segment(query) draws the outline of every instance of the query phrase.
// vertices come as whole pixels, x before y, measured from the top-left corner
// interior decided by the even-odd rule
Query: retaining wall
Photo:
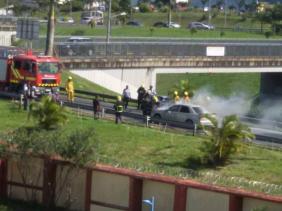
[[[232,189],[208,185],[190,180],[179,179],[172,177],[151,174],[141,173],[131,170],[102,165],[97,165],[93,167],[81,168],[75,168],[67,162],[32,157],[27,160],[17,157],[0,160],[0,198],[6,198],[28,200],[34,200],[46,206],[68,206],[73,210],[100,211],[117,211],[121,210],[132,211],[148,211],[149,207],[141,202],[142,200],[151,198],[154,195],[156,202],[155,211],[251,211],[256,208],[261,208],[266,207],[268,211],[282,211],[282,196],[273,196],[236,189]]]

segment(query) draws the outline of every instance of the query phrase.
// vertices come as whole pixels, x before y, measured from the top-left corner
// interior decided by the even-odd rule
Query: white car
[[[181,28],[181,25],[177,23],[173,22],[170,22],[170,24],[168,24],[168,28]]]
[[[89,16],[90,17],[85,17],[81,18],[81,19],[80,23],[83,24],[89,24],[90,21],[92,21],[93,17]]]
[[[205,114],[211,114],[199,105],[189,104],[184,104],[178,103],[180,104],[174,104],[170,106],[159,107],[151,113],[152,121],[157,122],[167,122],[168,124],[172,124],[176,123],[181,124],[186,127],[189,128],[194,128],[195,125],[209,126],[213,126],[210,120],[204,117]]]

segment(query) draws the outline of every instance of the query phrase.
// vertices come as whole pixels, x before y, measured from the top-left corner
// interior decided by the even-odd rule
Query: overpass
[[[206,40],[174,40],[158,42],[154,40],[150,42],[128,40],[127,42],[115,41],[110,43],[100,42],[78,43],[57,43],[56,50],[66,68],[102,86],[115,91],[123,89],[128,84],[135,91],[142,83],[147,87],[150,85],[156,86],[156,75],[160,73],[220,73],[259,72],[262,74],[261,81],[261,91],[262,95],[268,95],[282,96],[282,86],[279,82],[282,81],[282,43],[276,40],[262,41]]]
[[[79,75],[87,79],[111,90],[115,91],[119,90],[121,92],[125,85],[129,85],[132,90],[136,90],[142,83],[147,87],[152,84],[156,88],[156,75],[162,73],[242,73],[259,72],[262,74],[261,81],[261,92],[262,96],[270,96],[268,95],[282,96],[282,57],[277,56],[275,57],[209,57],[198,56],[182,57],[132,57],[104,56],[106,57],[92,58],[70,57],[62,57],[62,62],[66,68]],[[133,97],[136,97],[136,93],[132,91]]]

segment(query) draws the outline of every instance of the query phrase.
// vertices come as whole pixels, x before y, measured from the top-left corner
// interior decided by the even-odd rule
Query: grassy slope
[[[199,148],[204,138],[170,133],[164,133],[157,130],[150,129],[127,125],[116,125],[112,122],[101,120],[95,121],[91,118],[79,118],[70,114],[70,121],[64,130],[65,132],[72,131],[76,129],[91,128],[95,129],[100,141],[99,146],[97,150],[101,161],[108,163],[122,163],[127,165],[136,167],[141,166],[145,166],[150,169],[159,169],[161,168],[172,169],[167,172],[173,175],[176,170],[183,170],[189,166],[193,165],[193,162],[187,160],[187,158],[201,155]],[[215,169],[199,169],[200,172],[213,171],[221,175],[230,176],[236,176],[246,178],[253,180],[264,181],[268,183],[282,184],[282,152],[263,149],[252,146],[241,152],[239,155],[233,156],[229,165]],[[8,112],[2,112],[1,116],[0,131],[18,127],[28,123],[23,112],[17,112],[13,109],[10,103],[6,101],[0,101],[0,109]]]
[[[265,35],[261,34],[241,32],[225,31],[225,34],[222,38],[220,35],[220,30],[210,31],[204,31],[198,30],[193,36],[186,28],[188,24],[193,21],[199,21],[203,15],[203,11],[190,11],[186,12],[181,12],[173,13],[172,20],[181,24],[183,28],[179,29],[153,28],[153,34],[150,29],[153,24],[158,21],[167,21],[167,13],[139,13],[133,14],[133,19],[137,20],[144,24],[144,27],[140,27],[112,26],[112,36],[116,36],[149,37],[158,37],[191,38],[219,38],[217,39],[227,38],[231,39],[232,38],[236,39],[240,38],[247,39],[265,39]],[[100,26],[96,27],[95,29],[91,29],[89,26],[76,24],[74,25],[66,25],[58,24],[56,28],[56,35],[75,35],[98,36],[106,36],[106,27]],[[242,18],[236,14],[229,14],[227,17],[227,27],[243,27],[248,29],[251,28],[260,28],[260,23],[249,18],[242,22]],[[224,26],[224,14],[216,12],[218,15],[212,19],[212,23],[218,28]],[[80,12],[74,12],[73,15],[75,19],[76,23],[80,22]],[[40,31],[42,35],[46,35],[46,26],[42,25]],[[281,36],[274,36],[271,38],[281,38]],[[267,24],[265,30],[269,30]]]
[[[74,83],[75,89],[83,90],[92,92],[96,92],[105,94],[109,94],[113,95],[117,93],[115,93],[92,82],[85,79],[79,76],[67,71],[63,71],[62,76],[62,82],[61,86],[65,86],[65,84],[67,80],[68,76],[72,76]]]
[[[254,73],[236,74],[231,73],[227,74],[161,74],[157,75],[157,92],[160,94],[166,95],[169,89],[173,88],[173,85],[184,79],[189,79],[192,86],[196,91],[201,88],[206,87],[214,94],[220,96],[230,96],[231,94],[240,93],[242,92],[252,96],[256,95],[259,91],[260,77],[260,73]]]

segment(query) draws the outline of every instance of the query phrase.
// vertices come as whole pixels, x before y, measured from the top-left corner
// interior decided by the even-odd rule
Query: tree
[[[255,18],[257,20],[261,23],[261,32],[263,32],[263,25],[264,23],[268,24],[266,23],[271,24],[272,22],[272,14],[271,10],[267,10],[263,12],[257,12]]]
[[[201,2],[203,6],[204,7],[205,7],[208,1],[209,0],[201,0]]]
[[[119,7],[120,11],[129,13],[130,12],[131,2],[130,0],[120,0],[119,3]]]
[[[186,80],[182,80],[178,83],[176,84],[170,89],[169,94],[171,96],[173,96],[173,94],[176,90],[178,92],[179,96],[179,97],[183,97],[184,96],[184,92],[188,92],[190,98],[193,97],[194,93],[188,79]]]
[[[45,55],[53,56],[54,41],[55,29],[55,0],[49,0],[49,9],[48,18],[47,33],[46,44]]]
[[[255,134],[252,134],[249,127],[241,123],[239,119],[236,115],[232,115],[224,117],[220,126],[216,118],[210,115],[205,116],[211,121],[212,125],[213,126],[206,128],[204,126],[204,130],[211,139],[206,140],[201,148],[205,155],[204,158],[204,163],[216,165],[223,164],[229,159],[230,155],[238,151],[238,150],[242,145],[242,141],[246,139],[253,139]]]
[[[38,124],[39,127],[48,130],[56,128],[60,125],[64,124],[66,122],[67,118],[66,114],[65,113],[64,107],[59,106],[56,102],[54,102],[50,96],[44,96],[39,102],[35,102],[31,104],[29,113],[29,117],[32,117],[37,120]]]

